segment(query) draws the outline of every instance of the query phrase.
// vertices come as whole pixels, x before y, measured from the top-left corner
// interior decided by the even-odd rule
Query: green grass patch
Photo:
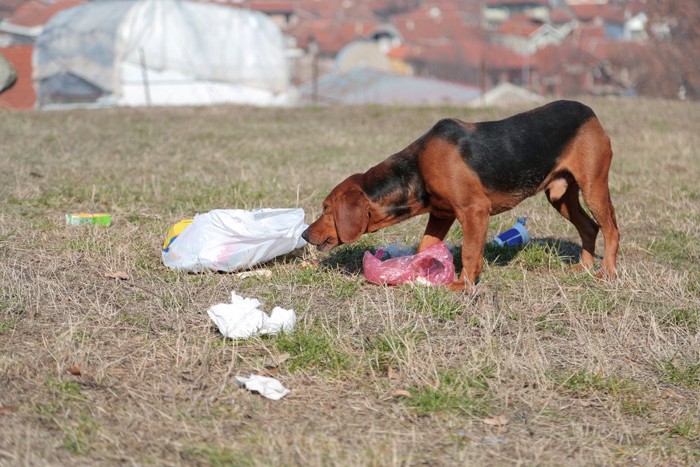
[[[616,294],[612,294],[608,291],[599,287],[597,288],[587,288],[584,293],[579,293],[572,297],[572,301],[576,309],[594,315],[605,316],[619,309],[618,304],[621,298]]]
[[[321,265],[326,267],[333,268],[342,269],[348,272],[354,273],[362,271],[362,263],[365,251],[370,251],[374,254],[377,250],[375,244],[373,235],[365,235],[356,242],[349,245],[343,245],[332,250],[327,258],[322,261]]]
[[[66,381],[60,380],[50,379],[46,381],[46,386],[55,393],[59,395],[73,398],[79,396],[80,396],[80,387],[77,382],[73,381]]]
[[[677,385],[681,385],[690,388],[700,388],[700,363],[694,363],[678,362],[674,359],[670,359],[660,363],[661,381]]]
[[[84,343],[88,341],[92,338],[92,334],[90,332],[82,331],[77,331],[72,334],[71,339],[74,344],[79,345]]]
[[[596,394],[605,394],[614,397],[626,398],[639,395],[639,389],[635,383],[627,379],[619,377],[615,375],[606,376],[599,372],[592,372],[585,369],[581,369],[571,374],[559,373],[553,377],[554,381],[561,386],[568,392],[579,398],[583,398],[590,397]]]
[[[506,265],[515,259],[523,248],[518,247],[500,246],[489,242],[485,245],[484,252],[484,258],[486,262],[496,265]]]
[[[98,255],[103,256],[107,255],[109,251],[110,240],[108,238],[104,238],[94,231],[98,229],[104,229],[104,227],[98,226],[83,225],[81,226],[74,226],[75,229],[81,229],[77,236],[67,239],[64,244],[65,249],[81,253]]]
[[[39,419],[60,432],[62,437],[61,448],[74,455],[86,455],[92,451],[93,445],[100,428],[98,421],[92,416],[90,410],[86,405],[86,400],[81,393],[79,383],[69,380],[60,380],[49,378],[45,383],[46,387],[50,390],[54,397],[48,402],[34,405]]]
[[[337,349],[337,344],[326,334],[321,331],[313,330],[297,330],[292,333],[284,333],[277,336],[274,341],[279,353],[289,353],[292,357],[287,364],[290,371],[307,370],[313,370],[327,372],[338,375],[350,369],[352,359],[350,355]]]
[[[234,466],[241,467],[251,467],[257,465],[252,455],[248,453],[237,450],[230,449],[219,444],[202,442],[195,445],[183,448],[180,454],[182,460],[188,463],[193,463],[197,465],[206,465],[214,467]]]
[[[0,297],[0,313],[6,315],[18,315],[22,314],[25,310],[25,305],[23,301],[19,298],[13,295],[9,295],[4,297]]]
[[[517,258],[518,263],[528,270],[551,269],[553,264],[560,265],[561,261],[559,255],[557,245],[550,243],[541,244],[535,242],[531,242],[523,248],[518,255]]]
[[[696,240],[692,239],[684,232],[674,229],[664,229],[659,238],[656,238],[648,249],[656,256],[674,263],[683,263],[689,261],[693,261],[697,260],[697,248],[695,245]]]
[[[412,331],[402,335],[393,334],[389,335],[378,335],[367,339],[364,348],[364,353],[369,359],[371,367],[378,371],[386,371],[389,367],[400,369],[404,356],[409,345],[414,345],[424,339],[424,334]]]
[[[622,414],[640,417],[648,417],[654,412],[654,404],[641,398],[631,396],[633,397],[623,397],[620,403],[620,410]]]
[[[0,319],[0,335],[2,335],[8,333],[14,329],[18,321],[14,318],[8,318],[6,319]]]
[[[692,441],[696,441],[700,440],[700,416],[696,415],[697,416],[689,416],[683,419],[676,421],[669,429],[669,435],[676,436]]]
[[[472,416],[482,416],[488,413],[490,403],[489,390],[489,381],[493,376],[493,369],[486,367],[476,374],[468,374],[461,370],[448,370],[440,373],[437,386],[415,386],[408,389],[412,397],[406,400],[407,406],[420,415],[425,415],[437,413],[457,413]]]
[[[72,454],[80,455],[84,455],[90,452],[95,438],[99,430],[99,425],[95,419],[86,414],[82,414],[63,427],[63,433],[62,448]]]
[[[560,336],[568,335],[571,331],[566,325],[565,320],[555,317],[548,315],[540,315],[535,318],[535,326],[536,330],[540,332],[544,332]]]
[[[142,315],[125,311],[120,314],[118,318],[119,321],[127,325],[142,329],[148,331],[150,324],[149,318]]]
[[[215,184],[203,184],[201,180],[183,180],[177,186],[173,186],[173,190],[165,195],[161,201],[167,210],[174,213],[180,213],[187,217],[192,217],[196,214],[227,207],[245,209],[252,209],[259,208],[265,197],[264,191],[254,187],[250,183],[242,181],[230,181],[221,185]]]
[[[358,293],[365,282],[363,277],[359,276],[346,277],[335,273],[331,278],[330,291],[331,295],[334,300],[343,301],[351,299]]]
[[[670,326],[675,326],[685,328],[692,332],[697,332],[700,328],[700,310],[692,308],[673,308],[661,317],[660,321],[663,325]]]
[[[454,320],[465,311],[466,306],[461,295],[450,291],[444,287],[411,286],[412,299],[410,305],[418,312],[424,314],[428,314],[438,319],[447,320]]]
[[[305,268],[295,268],[291,270],[288,278],[289,282],[293,283],[296,285],[307,286],[322,285],[326,280],[326,274],[318,268],[310,267]]]

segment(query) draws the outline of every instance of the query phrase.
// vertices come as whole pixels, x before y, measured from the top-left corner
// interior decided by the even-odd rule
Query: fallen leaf
[[[508,418],[507,420],[506,416],[501,414],[501,415],[496,416],[491,418],[486,418],[482,420],[483,423],[490,426],[505,426],[508,422]]]
[[[81,369],[79,364],[74,363],[69,366],[68,370],[72,375],[79,376],[81,375]]]
[[[392,392],[392,397],[397,398],[411,398],[412,396],[410,392],[406,390],[396,390]]]
[[[116,272],[108,272],[103,275],[107,278],[109,278],[123,280],[129,280],[129,275],[124,271],[118,271]]]

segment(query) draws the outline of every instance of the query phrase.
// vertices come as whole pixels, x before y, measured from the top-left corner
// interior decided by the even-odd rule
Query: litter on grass
[[[275,335],[281,332],[292,332],[296,323],[296,315],[293,309],[286,309],[275,306],[269,316],[259,308],[260,300],[242,297],[231,291],[231,303],[220,303],[208,309],[207,313],[217,326],[221,334],[232,339],[241,339],[261,335]]]
[[[453,256],[444,242],[440,242],[415,255],[394,257],[383,261],[381,259],[385,251],[380,249],[374,256],[366,250],[363,260],[363,271],[367,280],[373,283],[392,285],[411,283],[423,285],[445,285],[454,282],[455,268],[453,262]]]
[[[198,273],[206,270],[228,272],[243,270],[285,254],[302,247],[307,243],[300,236],[307,226],[304,222],[304,210],[297,209],[262,209],[251,211],[236,209],[218,209],[175,224],[168,233],[162,249],[162,259],[165,266],[177,270]]]
[[[519,217],[513,227],[505,231],[494,237],[491,243],[500,247],[521,247],[530,242],[530,236],[525,226],[527,219],[526,217]]]
[[[67,225],[82,225],[89,224],[105,226],[109,226],[111,223],[111,218],[110,214],[106,213],[67,213],[65,216]]]
[[[235,378],[238,385],[251,391],[260,393],[263,396],[272,400],[278,400],[282,398],[290,392],[283,384],[274,378],[252,374],[248,377],[236,376]]]

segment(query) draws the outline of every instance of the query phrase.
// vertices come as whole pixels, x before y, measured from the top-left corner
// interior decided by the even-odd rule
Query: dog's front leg
[[[488,207],[484,205],[472,205],[459,212],[457,216],[463,229],[462,255],[462,270],[457,281],[449,285],[450,290],[471,292],[482,269],[483,261],[483,253],[490,212]]]
[[[455,220],[455,216],[450,216],[443,218],[436,217],[433,213],[430,213],[428,223],[423,237],[418,247],[418,253],[433,245],[434,245],[443,240],[451,227]]]

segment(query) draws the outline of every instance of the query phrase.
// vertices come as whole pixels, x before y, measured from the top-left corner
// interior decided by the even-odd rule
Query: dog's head
[[[322,251],[331,249],[341,244],[348,244],[357,240],[362,234],[366,232],[369,224],[370,210],[370,202],[360,183],[361,174],[356,174],[349,177],[333,189],[323,202],[323,211],[319,218],[308,227],[302,234],[302,238]]]

